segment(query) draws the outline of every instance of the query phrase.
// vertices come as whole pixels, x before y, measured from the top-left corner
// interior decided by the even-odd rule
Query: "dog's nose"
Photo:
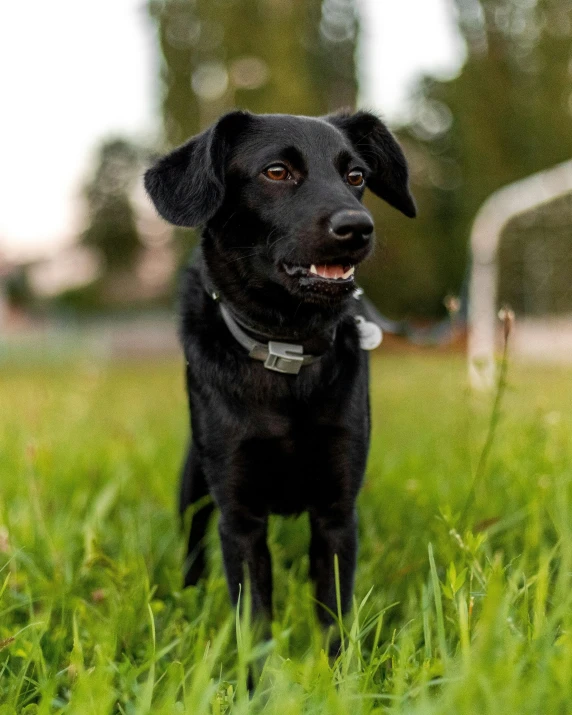
[[[352,210],[342,210],[334,213],[330,220],[330,231],[334,238],[341,240],[356,238],[367,238],[372,234],[374,226],[372,219],[366,211]]]

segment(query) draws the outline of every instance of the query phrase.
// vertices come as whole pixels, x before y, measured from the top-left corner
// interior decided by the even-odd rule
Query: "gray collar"
[[[297,375],[302,367],[318,361],[319,356],[304,354],[302,345],[277,341],[270,341],[266,343],[259,342],[250,337],[238,324],[224,305],[218,300],[219,296],[216,292],[212,292],[211,296],[218,301],[222,317],[232,336],[247,350],[250,357],[263,362],[265,368],[281,373]]]

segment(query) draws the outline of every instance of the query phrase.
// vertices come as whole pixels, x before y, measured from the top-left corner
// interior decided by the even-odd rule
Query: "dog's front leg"
[[[225,571],[231,600],[236,606],[242,587],[243,599],[246,571],[250,582],[252,615],[264,615],[271,619],[272,603],[272,577],[270,553],[267,544],[267,518],[223,510],[219,523],[219,528]]]
[[[333,614],[338,614],[338,607],[336,593],[335,560],[336,555],[338,560],[340,597],[342,614],[348,610],[352,596],[357,548],[357,519],[354,505],[349,509],[323,514],[311,512],[310,574],[316,585],[316,598],[318,602],[318,619],[325,625],[331,625],[334,620]]]

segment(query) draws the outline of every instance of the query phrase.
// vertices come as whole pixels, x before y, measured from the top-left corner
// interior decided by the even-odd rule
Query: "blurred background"
[[[572,158],[572,2],[568,0],[154,0],[101,0],[97,4],[57,0],[50,3],[11,3],[4,6],[5,36],[0,49],[4,109],[0,139],[0,348],[43,335],[44,347],[89,345],[102,351],[163,351],[177,349],[173,326],[178,272],[188,259],[197,236],[191,231],[173,230],[158,218],[142,191],[141,176],[152,154],[179,144],[233,106],[256,111],[320,115],[342,107],[362,106],[380,113],[398,135],[408,157],[420,218],[410,221],[377,200],[366,201],[375,216],[379,245],[372,260],[360,270],[359,282],[387,317],[430,329],[426,342],[441,342],[439,326],[447,314],[447,296],[457,296],[461,330],[466,312],[471,259],[470,229],[482,203],[498,189]],[[560,330],[572,324],[572,203],[563,189],[556,199],[520,212],[504,229],[499,251],[498,300],[512,305],[519,316],[558,317]]]

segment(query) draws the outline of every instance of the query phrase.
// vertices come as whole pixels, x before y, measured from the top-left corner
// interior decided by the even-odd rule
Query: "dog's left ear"
[[[403,151],[389,130],[379,118],[368,112],[360,111],[354,114],[343,112],[325,117],[325,119],[346,134],[357,151],[362,157],[371,172],[365,183],[371,191],[410,218],[416,217],[416,206],[408,186],[408,167]]]
[[[193,227],[207,222],[215,214],[222,204],[225,192],[224,170],[229,151],[237,137],[252,117],[248,112],[234,111],[223,116],[213,125],[157,161],[145,174],[144,183],[147,191],[160,215],[175,226]]]

